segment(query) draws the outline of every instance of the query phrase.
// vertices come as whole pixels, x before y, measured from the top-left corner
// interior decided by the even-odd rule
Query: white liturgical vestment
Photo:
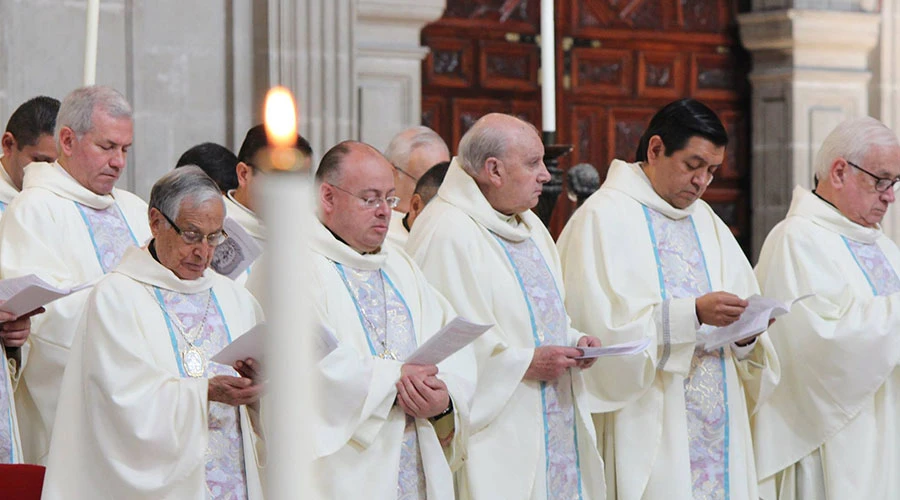
[[[147,500],[263,499],[259,470],[265,459],[264,442],[260,436],[258,412],[208,400],[208,379],[216,375],[239,376],[233,369],[207,360],[262,319],[261,309],[246,289],[209,270],[198,280],[182,280],[154,259],[146,249],[129,248],[117,269],[99,282],[90,294],[72,349],[72,356],[65,374],[43,490],[43,500],[73,500],[103,498]]]
[[[864,227],[846,218],[838,209],[804,188],[796,187],[787,217],[765,238],[756,272],[764,294],[787,301],[811,292],[816,296],[796,303],[790,313],[777,319],[769,331],[783,364],[782,378],[771,399],[761,407],[753,423],[758,466],[766,497],[774,499],[775,479],[778,475],[779,499],[895,499],[900,495],[900,429],[897,424],[900,418],[900,327],[900,249],[877,227]]]
[[[97,280],[116,266],[127,248],[145,243],[150,235],[146,205],[138,196],[115,188],[111,195],[97,195],[80,184],[57,164],[33,163],[27,167],[22,191],[7,208],[0,222],[0,278],[5,279],[35,274],[56,287],[70,287]],[[23,351],[24,363],[21,382],[16,391],[16,403],[23,443],[24,460],[29,463],[44,463],[56,406],[59,388],[72,340],[88,291],[84,290],[46,305],[46,312],[32,318],[32,332]]]
[[[407,214],[393,210],[391,213],[391,218],[386,240],[401,248],[405,248],[409,237],[409,231],[405,226],[403,221]]]
[[[14,391],[20,378],[21,372],[14,358],[6,358],[6,347],[3,345],[0,360],[1,364],[0,369],[0,463],[17,463],[22,462],[22,454],[20,436],[14,396]],[[7,207],[19,193],[5,169],[0,164],[0,218]]]
[[[335,333],[339,346],[319,362],[320,401],[313,425],[316,476],[319,480],[321,498],[354,498],[450,500],[454,498],[453,471],[465,456],[471,399],[475,384],[475,366],[470,347],[464,348],[438,365],[438,376],[447,386],[453,406],[454,437],[445,448],[441,444],[432,421],[409,417],[395,401],[402,361],[456,315],[447,301],[428,284],[423,274],[406,253],[390,244],[371,254],[360,254],[338,239],[321,222],[315,221],[310,239],[312,265],[311,294],[317,320]]]
[[[572,329],[563,305],[564,295],[558,257],[550,234],[530,210],[509,217],[494,210],[477,185],[454,158],[441,188],[414,224],[407,247],[434,286],[444,294],[462,316],[481,323],[497,325],[474,342],[478,367],[478,386],[472,411],[472,427],[468,457],[458,478],[460,499],[605,499],[603,464],[596,449],[594,429],[588,409],[584,405],[585,391],[581,369],[571,369],[551,383],[523,379],[537,347],[555,345],[574,346],[582,334]]]
[[[230,190],[223,198],[226,210],[226,216],[235,220],[260,246],[265,252],[266,233],[266,229],[263,221],[252,211],[235,200],[233,196],[235,190]],[[246,271],[236,278],[235,281],[240,284],[245,285],[254,268],[259,264],[258,260],[249,266]]]
[[[631,401],[617,409],[597,404],[595,411],[616,411],[594,414],[601,453],[605,459],[609,497],[622,500],[657,499],[691,500],[710,499],[757,500],[757,484],[749,417],[755,406],[769,394],[777,382],[778,362],[766,333],[739,360],[734,345],[706,353],[697,345],[702,336],[696,315],[695,298],[710,292],[723,290],[745,298],[759,291],[751,268],[731,232],[702,200],[683,210],[675,208],[657,194],[639,165],[616,161],[612,162],[605,184],[577,210],[558,239],[568,296],[566,302],[575,327],[599,337],[605,346],[648,338],[652,342],[645,355],[605,359],[617,381],[602,387],[601,372],[590,369],[586,375],[588,386],[599,401]]]
[[[11,178],[5,168],[0,165],[0,216],[4,212],[13,199],[19,194],[19,190],[14,185]],[[0,158],[2,158],[3,154],[0,154]]]

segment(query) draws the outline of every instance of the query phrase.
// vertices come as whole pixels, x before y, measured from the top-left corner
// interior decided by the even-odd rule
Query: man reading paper
[[[311,301],[318,321],[335,333],[339,346],[318,362],[320,399],[313,424],[315,466],[319,489],[317,498],[353,498],[453,500],[454,494],[452,471],[460,465],[468,435],[469,402],[475,377],[470,348],[465,348],[438,365],[407,365],[403,360],[456,315],[448,303],[428,284],[420,270],[398,246],[383,246],[392,208],[397,205],[391,164],[375,149],[366,144],[348,141],[338,144],[325,154],[316,173],[318,217],[309,236],[312,258]],[[248,283],[251,290],[259,290],[261,273],[252,274]]]
[[[474,342],[479,372],[478,386],[472,412],[473,433],[469,447],[469,457],[460,476],[460,499],[605,499],[603,465],[598,454],[581,371],[596,360],[575,360],[583,353],[574,346],[599,346],[597,339],[570,328],[564,300],[558,256],[550,234],[530,209],[536,205],[543,185],[551,178],[543,162],[544,148],[533,125],[509,115],[489,114],[479,120],[461,139],[458,157],[453,160],[437,195],[417,219],[407,246],[432,282],[465,318],[497,326]]]
[[[756,272],[764,293],[783,300],[811,292],[817,295],[799,302],[769,329],[783,365],[782,379],[769,402],[762,406],[755,418],[754,439],[764,499],[894,499],[900,494],[900,429],[897,424],[900,413],[900,313],[900,248],[883,233],[880,224],[900,185],[900,147],[895,132],[871,117],[843,121],[824,140],[814,162],[817,183],[813,192],[797,186],[786,218],[773,229],[764,242]]]
[[[778,361],[766,335],[710,351],[703,350],[700,325],[728,326],[739,318],[748,303],[742,299],[759,291],[751,267],[729,229],[700,198],[724,160],[728,134],[713,110],[690,98],[666,105],[654,116],[639,143],[636,163],[613,160],[604,185],[581,206],[562,232],[559,244],[568,292],[567,304],[575,327],[596,333],[604,343],[615,344],[649,337],[652,343],[645,356],[614,358],[609,361],[615,371],[617,399],[598,389],[600,372],[588,372],[589,388],[603,398],[631,401],[615,411],[595,415],[600,448],[605,456],[609,496],[623,500],[758,499],[749,422],[750,411],[769,394],[777,381]]]

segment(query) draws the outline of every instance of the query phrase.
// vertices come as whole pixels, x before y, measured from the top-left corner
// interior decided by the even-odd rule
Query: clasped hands
[[[404,364],[401,368],[401,375],[399,380],[396,384],[397,392],[396,402],[405,413],[416,418],[431,418],[444,412],[450,406],[450,397],[445,383],[436,377],[439,369],[434,365],[424,365]]]
[[[601,347],[600,340],[592,336],[582,336],[579,340],[576,347],[558,346],[546,346],[535,348],[532,360],[523,378],[528,380],[543,381],[552,381],[557,379],[570,368],[575,367],[585,369],[593,365],[597,358],[587,359],[576,359],[584,353],[577,347]]]
[[[233,367],[240,376],[224,375],[217,375],[208,379],[208,401],[214,401],[236,406],[246,405],[252,408],[257,406],[260,398],[264,391],[265,385],[260,363],[251,357],[241,361],[237,361]]]

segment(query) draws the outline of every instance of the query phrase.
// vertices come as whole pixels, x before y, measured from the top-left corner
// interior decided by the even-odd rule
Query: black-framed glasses
[[[380,197],[375,197],[365,198],[342,188],[336,185],[328,183],[331,187],[348,194],[362,201],[364,206],[366,209],[375,210],[382,206],[382,204],[386,204],[391,209],[396,208],[400,201],[400,198],[396,196]]]
[[[160,213],[182,239],[185,243],[193,245],[201,243],[205,239],[210,247],[216,247],[225,241],[228,237],[227,233],[223,230],[218,231],[204,235],[204,234],[194,231],[185,231],[178,227],[173,220],[166,215],[163,211],[159,210]]]
[[[881,192],[885,192],[891,187],[895,193],[900,189],[900,178],[886,178],[880,177],[866,170],[852,162],[844,160],[850,165],[867,174],[876,180],[875,187],[876,191]]]
[[[416,184],[419,180],[419,178],[418,177],[414,176],[403,169],[395,165],[393,165],[396,170],[402,174],[413,180]]]

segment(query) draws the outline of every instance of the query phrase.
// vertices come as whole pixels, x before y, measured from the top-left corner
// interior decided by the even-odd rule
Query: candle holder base
[[[562,171],[558,166],[559,160],[573,150],[573,145],[567,144],[555,144],[556,138],[556,132],[543,131],[542,138],[544,143],[545,151],[543,160],[552,178],[544,185],[537,205],[533,210],[543,222],[545,226],[549,227],[551,217],[559,195],[563,192]]]

